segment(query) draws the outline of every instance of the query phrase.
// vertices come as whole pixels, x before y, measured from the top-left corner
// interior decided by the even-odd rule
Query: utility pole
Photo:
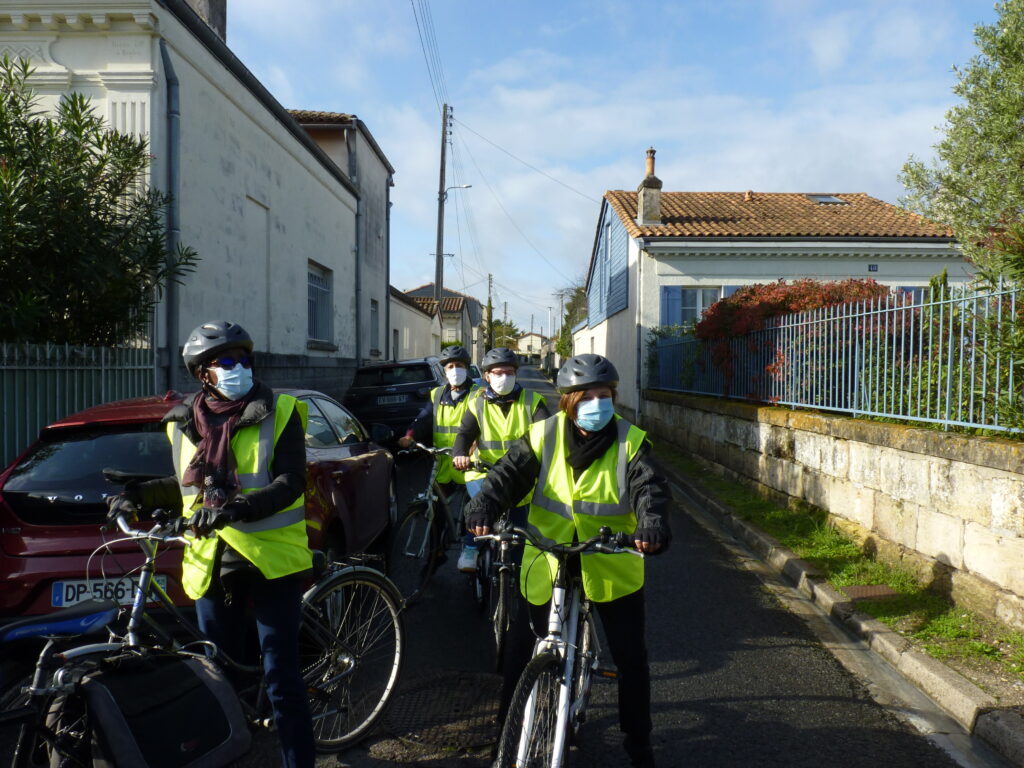
[[[446,153],[449,108],[447,104],[443,104],[442,119],[441,144],[438,201],[435,265],[435,283],[434,296],[436,303],[439,326],[439,337],[443,346],[443,318],[441,308],[441,302],[443,294],[443,255],[444,206],[446,194],[445,179]]]
[[[548,327],[550,335],[553,336],[552,313],[552,306],[547,307],[548,311]]]
[[[487,316],[488,331],[487,348],[490,349],[494,348],[495,344],[493,321],[492,288],[493,286],[493,276],[490,272],[488,275],[488,293]]]

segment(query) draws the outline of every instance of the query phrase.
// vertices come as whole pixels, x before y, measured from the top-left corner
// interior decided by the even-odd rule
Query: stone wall
[[[655,439],[663,439],[707,461],[724,473],[784,499],[798,500],[826,510],[833,521],[879,557],[915,568],[924,582],[951,595],[957,603],[1024,629],[1024,444],[1004,439],[954,435],[927,429],[649,390],[645,391],[643,423]]]

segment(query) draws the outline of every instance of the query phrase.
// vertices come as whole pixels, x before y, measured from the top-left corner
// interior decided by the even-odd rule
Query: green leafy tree
[[[964,252],[990,280],[1001,274],[1020,280],[1024,277],[1024,239],[1021,221],[1024,210],[1024,102],[1024,0],[1007,0],[996,5],[998,20],[992,25],[977,25],[974,36],[979,53],[961,69],[955,69],[959,79],[953,90],[962,101],[947,112],[943,139],[935,146],[937,159],[930,167],[912,156],[904,166],[900,179],[908,191],[901,202],[910,209],[952,227]]]
[[[515,348],[517,344],[517,340],[521,332],[515,324],[510,321],[494,320],[492,324],[493,330],[493,347],[508,347]]]
[[[573,351],[572,328],[587,317],[588,309],[587,297],[584,282],[581,280],[575,284],[562,289],[557,295],[562,299],[564,308],[562,322],[555,348],[558,355],[564,358],[571,356]]]
[[[168,250],[164,213],[169,200],[165,194],[143,187],[149,156],[146,140],[109,129],[81,93],[63,97],[53,115],[43,113],[28,83],[31,71],[27,61],[13,61],[5,56],[0,62],[0,308],[0,340],[105,345],[121,343],[143,332],[164,285],[192,270],[198,258],[192,249],[181,247],[174,254]]]

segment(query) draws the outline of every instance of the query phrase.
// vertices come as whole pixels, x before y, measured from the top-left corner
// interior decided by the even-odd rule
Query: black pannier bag
[[[127,654],[103,661],[100,669],[85,676],[80,685],[94,742],[94,765],[103,768],[212,768],[229,764],[248,752],[251,738],[238,697],[222,670],[207,659],[186,654]]]

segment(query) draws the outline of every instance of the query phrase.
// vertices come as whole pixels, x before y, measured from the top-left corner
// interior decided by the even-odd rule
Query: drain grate
[[[405,742],[449,749],[473,749],[496,743],[499,736],[497,722],[501,677],[495,674],[454,671],[440,671],[412,681],[398,693],[388,712],[387,723],[391,734]]]

